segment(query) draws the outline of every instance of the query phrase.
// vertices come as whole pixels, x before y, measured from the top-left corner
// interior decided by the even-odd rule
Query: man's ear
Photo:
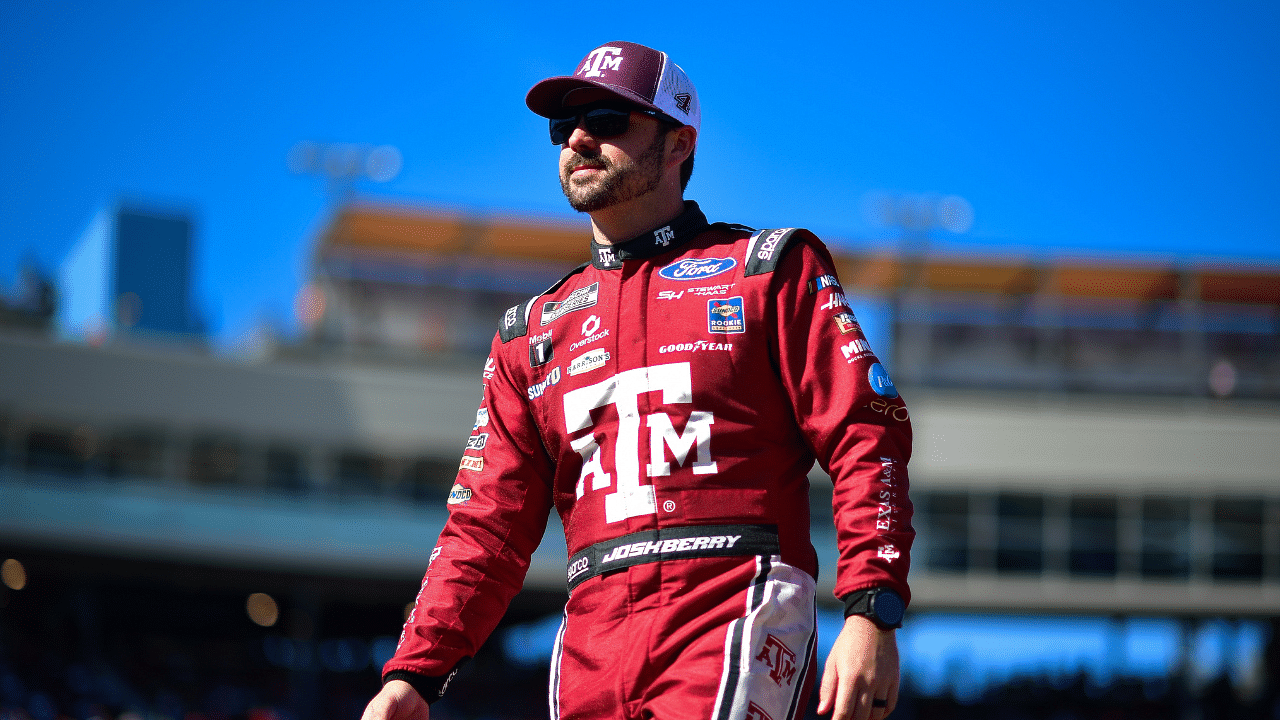
[[[668,141],[668,148],[667,165],[679,166],[692,154],[696,145],[696,138],[697,132],[693,127],[685,125],[671,131]]]

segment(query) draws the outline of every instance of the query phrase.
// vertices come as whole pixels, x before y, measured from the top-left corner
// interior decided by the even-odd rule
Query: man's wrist
[[[453,673],[443,677],[432,677],[404,670],[394,670],[383,675],[382,682],[384,686],[393,681],[398,680],[406,683],[429,705],[440,699]]]
[[[872,622],[882,630],[889,630],[901,627],[906,604],[896,591],[886,587],[872,587],[855,591],[844,598],[846,618],[857,616],[863,617]]]

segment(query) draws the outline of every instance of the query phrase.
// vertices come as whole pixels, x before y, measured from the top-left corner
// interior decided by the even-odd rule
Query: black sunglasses
[[[579,111],[576,115],[560,118],[552,118],[549,122],[550,141],[555,145],[564,145],[580,123],[584,123],[588,133],[597,138],[613,138],[623,135],[629,130],[631,112],[643,114],[668,123],[675,122],[660,112],[636,106],[605,105],[590,107]]]

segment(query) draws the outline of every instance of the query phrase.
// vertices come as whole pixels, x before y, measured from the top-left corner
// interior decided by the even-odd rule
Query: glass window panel
[[[1148,577],[1188,577],[1190,572],[1190,500],[1177,498],[1147,498],[1143,500],[1142,519],[1142,541],[1141,574]]]
[[[1073,498],[1069,503],[1070,541],[1068,564],[1071,574],[1096,575],[1114,575],[1117,567],[1117,504],[1115,498]]]
[[[997,544],[996,561],[997,571],[1003,573],[1039,573],[1043,568],[1043,527],[1044,499],[1038,495],[1016,494],[1000,494],[997,498]]]

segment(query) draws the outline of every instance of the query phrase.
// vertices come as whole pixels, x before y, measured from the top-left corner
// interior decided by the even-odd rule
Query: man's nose
[[[584,120],[580,119],[578,124],[570,135],[567,142],[568,147],[576,152],[583,154],[594,153],[598,148],[598,143],[595,137],[590,134],[586,129],[584,124]]]

